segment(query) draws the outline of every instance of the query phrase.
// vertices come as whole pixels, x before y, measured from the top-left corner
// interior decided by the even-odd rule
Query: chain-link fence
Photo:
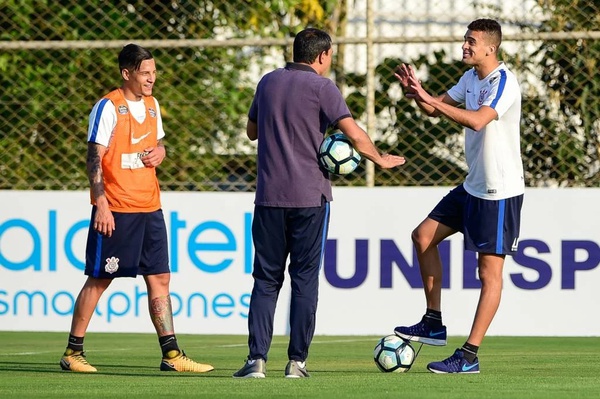
[[[81,2],[0,1],[0,27],[0,189],[86,189],[88,185],[85,169],[87,118],[94,102],[121,83],[116,58],[121,46],[132,41],[152,50],[160,73],[154,91],[162,107],[168,157],[158,170],[163,189],[249,191],[255,187],[255,146],[245,138],[246,114],[261,75],[291,59],[292,35],[308,25],[327,29],[334,36],[336,58],[331,76],[345,95],[355,117],[383,150],[403,155],[409,160],[405,166],[391,171],[374,170],[364,161],[356,173],[334,179],[336,185],[454,185],[463,180],[466,170],[462,147],[462,127],[446,120],[425,118],[402,94],[392,72],[402,61],[414,64],[429,92],[443,94],[466,70],[460,59],[460,47],[467,23],[481,16],[500,20],[505,34],[502,57],[521,80],[523,92],[522,144],[528,186],[600,186],[600,82],[596,77],[600,52],[600,6],[594,2],[563,0],[490,1],[294,0],[233,0],[194,2],[181,1]]]

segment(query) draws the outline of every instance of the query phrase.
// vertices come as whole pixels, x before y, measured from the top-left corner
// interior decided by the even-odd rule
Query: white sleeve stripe
[[[88,141],[91,142],[95,142],[98,131],[99,125],[103,110],[105,106],[110,100],[103,98],[97,104],[92,111],[92,113],[90,116],[90,120],[92,123]]]

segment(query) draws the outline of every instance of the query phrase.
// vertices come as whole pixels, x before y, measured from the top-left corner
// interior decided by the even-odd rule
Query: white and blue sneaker
[[[425,315],[420,322],[412,326],[399,326],[394,329],[395,334],[401,338],[406,340],[418,342],[429,345],[438,346],[444,346],[447,342],[447,331],[445,326],[435,327],[431,327],[428,323],[424,321]]]
[[[439,362],[433,362],[428,364],[427,369],[434,373],[451,373],[472,374],[479,373],[479,362],[477,356],[471,363],[464,358],[464,352],[460,349],[456,349],[453,355],[446,359]]]

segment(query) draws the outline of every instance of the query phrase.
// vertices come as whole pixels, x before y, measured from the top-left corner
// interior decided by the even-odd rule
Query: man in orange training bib
[[[78,296],[75,306],[67,348],[60,362],[61,369],[77,372],[97,372],[96,368],[87,362],[83,349],[84,337],[95,308],[101,296],[115,278],[143,276],[147,288],[150,316],[157,333],[162,352],[160,370],[203,373],[214,370],[211,365],[198,363],[188,358],[178,345],[174,330],[169,286],[170,274],[166,228],[161,207],[159,184],[156,175],[156,168],[164,160],[166,153],[162,140],[165,135],[158,102],[151,94],[156,78],[155,60],[149,51],[134,44],[127,44],[120,53],[118,59],[122,82],[121,87],[109,93],[95,104],[89,117],[87,167],[92,207],[86,250],[85,273],[88,277]]]

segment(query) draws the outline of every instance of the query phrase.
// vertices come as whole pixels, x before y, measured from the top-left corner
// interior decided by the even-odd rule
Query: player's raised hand
[[[410,92],[411,90],[409,83],[409,77],[412,71],[413,75],[414,73],[412,66],[406,64],[402,64],[396,68],[394,76],[398,79],[402,87],[405,92]]]
[[[409,73],[408,78],[409,91],[406,95],[406,97],[415,99],[416,100],[428,104],[430,104],[434,99],[430,94],[426,92],[424,88],[422,87],[421,82],[416,76],[412,67]]]

